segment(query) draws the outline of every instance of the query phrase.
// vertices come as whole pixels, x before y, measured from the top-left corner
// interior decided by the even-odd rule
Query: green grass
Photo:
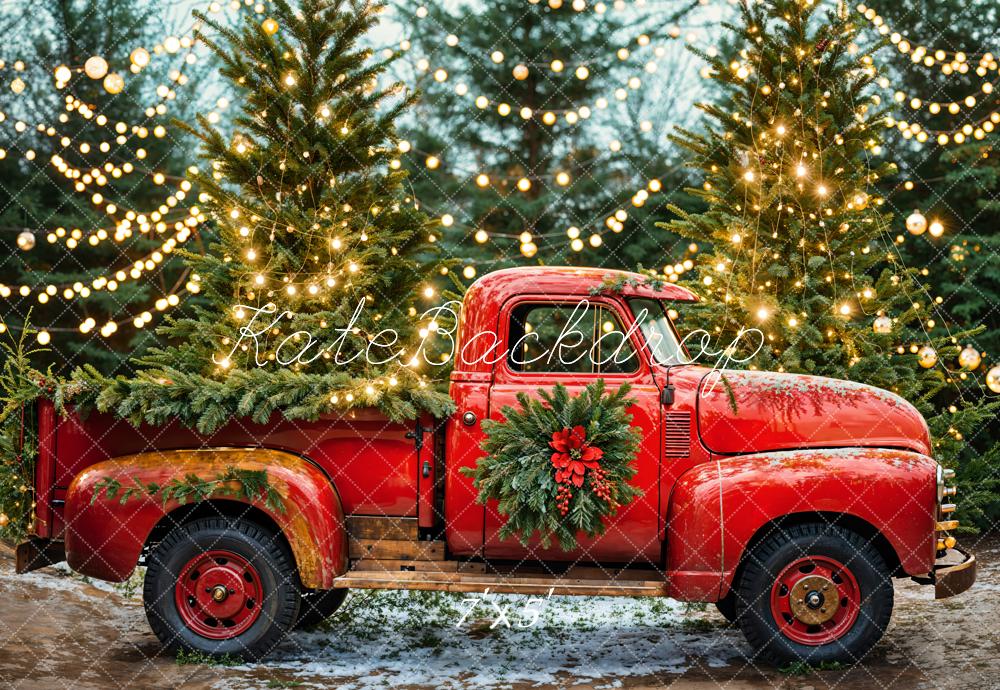
[[[830,662],[824,661],[817,665],[813,665],[803,661],[794,661],[783,667],[779,668],[779,672],[786,675],[805,676],[820,671],[827,671],[840,670],[845,667],[839,662]]]
[[[227,654],[217,657],[198,651],[190,651],[179,649],[174,662],[179,666],[188,665],[231,666],[237,666],[244,662],[240,659]]]

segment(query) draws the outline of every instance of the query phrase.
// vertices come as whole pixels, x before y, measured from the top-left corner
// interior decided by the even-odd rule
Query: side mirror
[[[661,404],[665,406],[671,406],[674,401],[674,386],[667,383],[661,391],[660,400]]]

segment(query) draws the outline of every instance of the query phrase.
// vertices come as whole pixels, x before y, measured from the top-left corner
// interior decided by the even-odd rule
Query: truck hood
[[[737,454],[806,448],[858,447],[903,448],[931,456],[929,429],[924,419],[912,405],[896,394],[874,387],[849,381],[815,376],[754,371],[706,371],[700,382],[697,402],[699,431],[702,442],[712,453]]]

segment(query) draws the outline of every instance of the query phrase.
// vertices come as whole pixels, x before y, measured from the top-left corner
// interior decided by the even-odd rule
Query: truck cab
[[[770,372],[724,370],[725,362],[700,359],[689,351],[673,317],[698,299],[691,291],[628,273],[584,267],[512,268],[485,275],[468,288],[458,320],[449,391],[457,409],[446,419],[389,420],[372,410],[333,414],[302,424],[276,417],[264,425],[235,420],[208,437],[182,427],[139,428],[106,414],[57,416],[49,402],[40,408],[36,533],[17,550],[22,571],[65,557],[78,572],[109,580],[124,580],[139,562],[146,565],[147,616],[165,645],[254,657],[267,653],[289,630],[321,620],[338,607],[349,589],[378,588],[661,597],[716,603],[723,615],[739,624],[760,656],[775,662],[852,660],[862,657],[882,635],[892,610],[892,578],[909,577],[934,586],[939,597],[957,595],[975,582],[975,558],[956,547],[947,471],[932,458],[927,424],[911,405],[892,393],[853,382]],[[632,385],[630,414],[641,435],[632,481],[643,494],[607,520],[602,536],[581,536],[574,551],[499,536],[505,518],[492,501],[483,506],[467,473],[483,455],[483,420],[499,420],[520,392],[533,397],[560,382],[575,393],[598,379]],[[233,477],[232,469],[265,473],[283,503],[280,511],[260,496],[241,494],[223,481],[197,501],[163,500],[136,491],[125,499],[108,487],[167,485],[186,476]]]

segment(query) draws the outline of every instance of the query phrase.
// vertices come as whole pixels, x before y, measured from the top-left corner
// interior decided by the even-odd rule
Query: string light
[[[968,61],[969,55],[961,51],[950,51],[926,48],[892,30],[874,8],[862,3],[856,6],[856,10],[872,23],[880,35],[889,36],[890,42],[896,46],[900,53],[909,55],[913,64],[928,67],[939,66],[942,72],[947,75],[955,73],[966,74],[971,67]],[[998,71],[998,64],[993,55],[987,52],[981,55],[975,72],[983,77],[989,71]]]
[[[950,144],[961,145],[969,139],[981,140],[994,131],[1000,122],[1000,112],[995,111],[975,124],[966,124],[955,130],[950,131],[928,130],[923,129],[919,124],[911,124],[904,120],[896,120],[890,117],[885,120],[885,127],[899,129],[905,138],[914,138],[921,143],[931,140],[942,146]]]
[[[543,123],[549,126],[554,125],[559,115],[563,115],[567,123],[572,125],[589,118],[595,108],[601,110],[608,107],[608,98],[600,98],[591,106],[586,105],[573,109],[549,109],[542,111],[540,116]],[[516,110],[526,120],[539,114],[533,109],[524,105],[494,102],[482,94],[474,97],[474,105],[482,111],[495,106],[503,118]],[[547,63],[518,62],[512,70],[512,76],[519,81],[527,78],[530,73],[530,65],[543,66],[558,74],[566,70],[566,63],[557,57]],[[427,58],[418,58],[412,64],[418,72],[429,73],[440,83],[448,80],[447,70],[433,67]],[[629,90],[638,90],[643,82],[637,74],[626,79],[624,86],[615,90],[615,99],[621,101],[627,98]],[[580,64],[572,71],[576,78],[584,81],[591,76],[588,65]],[[488,57],[495,64],[500,64],[508,58],[501,50],[494,50]],[[466,84],[458,83],[454,90],[457,96],[472,97]],[[645,73],[655,73],[658,66],[655,59],[646,62],[642,68]],[[459,38],[450,33],[444,40],[445,45],[453,48],[459,45]],[[642,47],[651,45],[649,36],[643,33],[634,40]],[[667,37],[677,39],[683,35],[679,27],[671,27]],[[653,50],[656,59],[666,55],[665,46],[657,45]],[[399,42],[399,49],[403,52],[410,51],[412,41],[404,40]],[[625,48],[618,50],[618,57],[622,60],[628,59],[632,54]],[[690,44],[698,41],[696,33],[688,32],[684,39]],[[716,48],[709,47],[709,55],[716,55]],[[386,57],[392,57],[392,51],[386,48]],[[418,10],[415,16],[422,19]]]

